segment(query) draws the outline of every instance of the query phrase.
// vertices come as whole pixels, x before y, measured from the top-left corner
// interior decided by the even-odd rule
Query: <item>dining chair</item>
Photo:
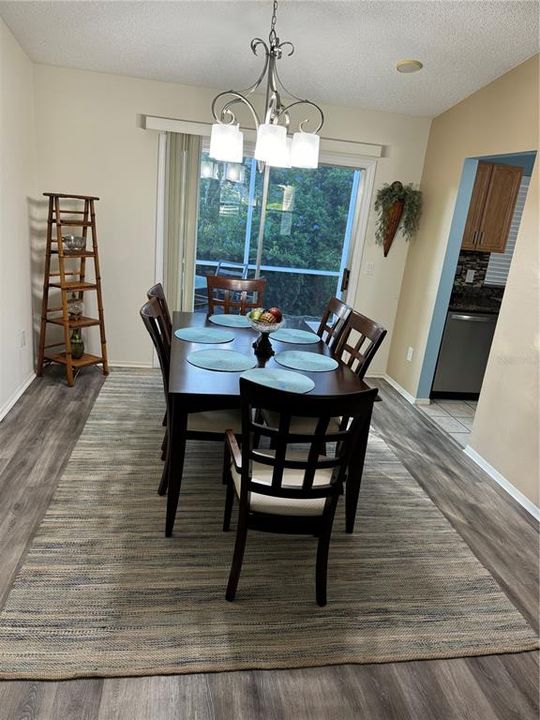
[[[160,306],[164,320],[165,330],[169,339],[169,343],[171,342],[172,334],[172,323],[171,316],[163,287],[161,283],[157,283],[147,291],[147,297],[150,301],[154,296],[157,300]]]
[[[322,607],[327,601],[327,574],[328,554],[333,522],[338,498],[342,494],[348,466],[357,462],[363,464],[363,438],[368,433],[376,388],[340,396],[305,396],[269,388],[240,378],[242,425],[241,449],[232,430],[227,431],[225,441],[224,481],[227,485],[223,529],[229,530],[234,497],[238,498],[239,508],[235,546],[226,594],[226,600],[234,600],[241,571],[248,530],[308,535],[318,537],[316,567],[316,601]],[[295,432],[293,420],[296,415],[312,418],[315,430],[306,434]],[[257,434],[271,438],[274,450],[255,448],[252,437]],[[271,412],[278,418],[275,425],[260,424],[256,412],[261,410]],[[335,430],[329,422],[336,415],[352,419]],[[335,442],[335,452],[328,454],[322,449]],[[302,443],[302,450],[298,450],[298,443]]]
[[[247,279],[249,270],[248,267],[248,263],[243,263],[228,261],[218,261],[214,275],[224,277],[234,277],[242,279]]]
[[[161,309],[163,320],[163,331],[167,334],[169,346],[172,338],[172,323],[171,316],[163,287],[161,283],[157,283],[147,291],[147,295],[148,301],[155,297]],[[167,429],[165,431],[161,447],[161,458],[164,462],[166,458],[167,436]],[[167,428],[167,413],[166,411],[162,423],[163,427]]]
[[[158,491],[161,496],[167,493],[168,463],[168,453],[171,443],[184,443],[188,440],[219,441],[224,439],[226,429],[231,429],[239,434],[241,430],[241,415],[239,410],[214,410],[201,412],[189,413],[187,429],[184,437],[171,437],[168,432],[167,449],[167,455]],[[161,369],[168,417],[170,413],[169,400],[169,378],[171,343],[166,331],[167,320],[157,297],[153,297],[139,311],[144,324],[150,335],[157,353]]]
[[[335,348],[334,355],[349,367],[360,379],[364,378],[367,370],[384,339],[387,333],[386,329],[380,324],[353,310],[349,315]]]
[[[221,308],[225,314],[237,312],[243,316],[249,310],[263,305],[266,280],[262,278],[256,279],[246,279],[217,276],[207,276],[208,310],[209,315],[214,314],[216,308]]]
[[[359,378],[363,379],[369,366],[381,344],[387,332],[383,326],[353,310],[351,310],[339,335],[339,339],[334,346],[333,354],[357,374]],[[296,417],[294,422],[296,432],[307,432],[315,426],[311,418]],[[275,424],[276,416],[269,411],[264,411],[262,415],[263,419],[270,424]],[[338,416],[330,422],[337,428],[341,420]]]
[[[323,314],[317,333],[326,344],[331,348],[336,345],[345,327],[346,322],[352,310],[352,308],[336,297],[332,297],[329,301]],[[330,319],[333,318],[333,323]]]

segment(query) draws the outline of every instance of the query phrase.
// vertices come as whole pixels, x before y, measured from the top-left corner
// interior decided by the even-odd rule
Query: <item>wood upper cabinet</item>
[[[504,252],[513,215],[523,171],[521,167],[483,162],[479,162],[462,242],[462,249],[480,252]]]

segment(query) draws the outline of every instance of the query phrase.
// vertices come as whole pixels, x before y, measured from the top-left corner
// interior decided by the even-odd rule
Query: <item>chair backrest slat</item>
[[[164,389],[166,398],[168,397],[168,383],[170,363],[171,343],[170,336],[167,331],[167,320],[164,315],[162,307],[157,297],[153,297],[140,309],[140,314],[144,324],[150,335],[157,353],[162,373]]]
[[[266,280],[261,278],[257,279],[246,279],[217,276],[207,276],[208,314],[214,314],[216,308],[222,308],[225,315],[235,311],[243,316],[249,310],[263,305]]]
[[[346,322],[352,310],[349,306],[336,297],[332,297],[329,301],[322,317],[317,333],[321,338],[329,347],[334,348],[337,344],[346,324]],[[330,321],[333,316],[333,322]]]
[[[161,311],[164,325],[170,344],[172,339],[172,322],[170,313],[163,287],[161,283],[157,283],[147,291],[147,296],[149,300],[156,298],[159,304]]]
[[[356,311],[352,311],[349,315],[334,351],[335,356],[343,362],[361,378],[365,376],[367,370],[382,342],[387,332],[384,327]]]
[[[279,391],[240,378],[242,413],[242,475],[241,500],[247,501],[248,492],[252,492],[279,497],[310,499],[328,497],[341,491],[346,469],[356,447],[362,447],[362,433],[368,433],[373,403],[377,394],[376,388],[340,396],[319,397]],[[268,427],[261,432],[261,426],[256,419],[260,410],[269,410],[278,413],[279,419],[277,427]],[[294,432],[293,418],[314,418],[316,431],[304,435]],[[261,482],[251,473],[252,463],[260,463],[271,469],[272,481]],[[269,435],[273,441],[273,452],[253,447],[253,435]],[[337,416],[345,416],[350,419],[347,426],[337,432],[331,427],[331,419]],[[294,469],[301,480],[293,486],[287,482],[287,469]],[[298,451],[299,436],[308,447],[302,448],[300,457],[289,458],[289,450]],[[322,454],[322,449],[330,442],[334,442],[338,439],[335,452],[331,455]],[[332,470],[327,482],[316,482],[317,473],[322,470]]]
[[[226,261],[219,261],[214,274],[215,276],[228,277],[235,277],[245,279],[248,277],[249,267],[247,263],[242,263]]]

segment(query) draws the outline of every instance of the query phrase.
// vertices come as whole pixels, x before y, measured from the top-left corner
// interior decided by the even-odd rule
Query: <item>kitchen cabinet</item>
[[[519,190],[523,168],[507,165],[483,162],[479,162],[470,204],[462,242],[462,250],[504,253]]]

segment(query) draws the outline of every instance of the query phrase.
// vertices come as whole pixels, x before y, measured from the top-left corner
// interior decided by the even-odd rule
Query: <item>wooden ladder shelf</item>
[[[49,193],[43,193],[49,199],[46,254],[37,371],[38,376],[42,375],[45,364],[58,363],[65,366],[67,383],[71,387],[74,383],[74,372],[85,366],[102,364],[103,374],[108,374],[108,367],[104,320],[94,204],[100,198],[89,196]],[[99,325],[101,346],[101,356],[85,353],[79,358],[72,357],[71,334],[72,329],[86,328]],[[68,295],[74,293],[77,299],[82,302],[86,291],[96,291],[98,318],[82,316],[74,318],[69,316]],[[77,252],[67,251],[64,247],[63,236],[66,228],[81,227],[81,236],[87,240],[89,228],[91,232],[91,247]],[[63,343],[46,344],[47,324],[62,326],[64,333]],[[49,306],[49,288],[60,289],[61,305]],[[87,281],[86,276],[86,260],[93,261],[95,280]],[[83,203],[83,209],[61,209],[60,202],[65,200],[79,207]],[[58,271],[51,272],[51,260],[55,254],[58,260]],[[63,345],[63,351],[51,353],[50,348],[57,348]],[[71,269],[71,262],[74,258],[78,265],[78,269]]]

